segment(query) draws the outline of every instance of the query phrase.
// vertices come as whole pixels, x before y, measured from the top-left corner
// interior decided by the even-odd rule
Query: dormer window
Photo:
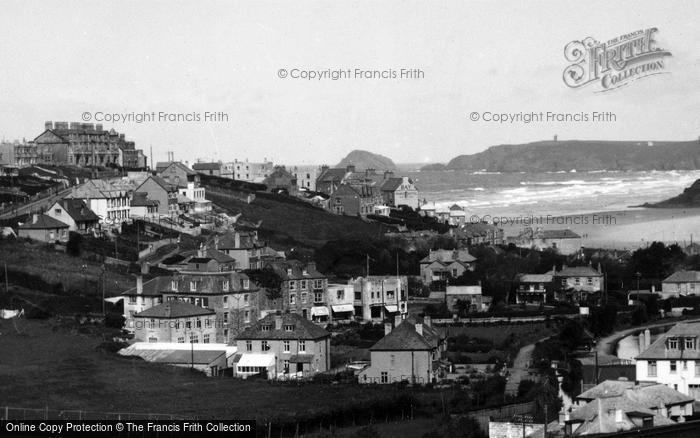
[[[292,274],[292,270],[293,269],[289,268],[287,270],[287,275],[291,276]]]
[[[244,279],[243,282],[243,289],[249,289],[250,285],[250,283],[249,279]]]
[[[172,280],[171,283],[171,287],[172,291],[177,291],[178,289],[178,281],[176,280]]]
[[[264,332],[269,332],[270,330],[270,325],[265,324],[267,325],[262,325],[261,327],[261,331]]]
[[[676,338],[670,338],[668,342],[668,348],[670,349],[677,350],[678,348],[678,339]]]
[[[686,338],[685,341],[685,349],[688,350],[695,350],[695,339],[693,338]]]
[[[294,330],[294,325],[285,325],[284,328],[285,331],[289,332],[293,332]]]
[[[230,286],[229,280],[223,280],[222,285],[222,290],[228,293]]]

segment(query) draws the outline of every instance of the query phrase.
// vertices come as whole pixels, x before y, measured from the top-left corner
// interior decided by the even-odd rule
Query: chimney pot
[[[415,329],[418,334],[422,336],[423,334],[423,325],[420,323],[416,323],[415,325]]]
[[[423,319],[423,323],[428,327],[431,327],[432,321],[430,316],[426,315]]]
[[[392,324],[390,323],[385,323],[384,326],[384,334],[385,336],[389,334],[392,330]]]
[[[281,315],[275,315],[274,320],[275,326],[275,330],[282,330],[282,323],[283,319]]]
[[[137,275],[136,280],[136,293],[140,295],[143,293],[143,279],[141,275]]]

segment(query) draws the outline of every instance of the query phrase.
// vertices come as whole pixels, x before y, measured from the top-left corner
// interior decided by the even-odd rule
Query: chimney
[[[282,330],[282,323],[283,319],[281,315],[276,315],[274,316],[275,330]]]
[[[32,224],[36,224],[38,220],[38,213],[37,215],[36,213],[32,215]]]
[[[308,272],[312,272],[316,271],[316,263],[314,262],[308,262],[306,266],[306,268]]]
[[[425,315],[423,319],[423,322],[427,327],[431,327],[432,321],[431,322],[431,317],[427,315]]]
[[[355,165],[347,165],[346,168],[346,172],[349,173],[353,173],[357,170],[356,169]]]
[[[329,166],[327,165],[322,165],[321,168],[321,173],[325,172],[325,171],[329,170]]]
[[[423,325],[420,323],[416,323],[415,325],[415,329],[418,334],[422,336],[423,334]]]
[[[214,240],[214,246],[217,251],[218,249],[219,239],[218,235],[215,235]]]
[[[394,320],[394,327],[398,327],[401,324],[402,320],[401,315],[395,315]]]
[[[384,334],[385,336],[389,334],[392,330],[392,324],[390,323],[385,323],[384,326]]]
[[[562,409],[559,413],[559,424],[562,425],[567,421],[570,419],[569,414],[569,413],[566,409],[562,408]]]
[[[621,409],[617,408],[616,410],[615,408],[615,422],[618,423],[622,422],[623,420],[623,414]]]
[[[652,285],[651,288],[651,292],[652,294],[656,293],[655,285]]]
[[[45,129],[53,129],[53,122],[51,121],[46,121],[45,124]]]
[[[140,295],[143,293],[143,279],[141,275],[137,275],[136,278],[136,292],[139,296]]]
[[[168,319],[171,315],[171,308],[170,303],[166,303],[165,308],[165,314]]]
[[[141,272],[143,275],[147,275],[148,274],[150,269],[150,265],[147,263],[142,263],[141,268]]]
[[[241,245],[240,239],[240,235],[238,231],[235,231],[234,234],[234,248],[238,249]]]
[[[651,338],[650,331],[651,330],[647,329],[644,331],[645,337],[645,350],[649,348],[650,346],[650,340]]]

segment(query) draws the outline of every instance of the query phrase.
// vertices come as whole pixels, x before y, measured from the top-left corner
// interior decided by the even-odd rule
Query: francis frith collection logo
[[[564,52],[566,60],[571,63],[565,69],[563,73],[563,80],[568,87],[577,88],[593,84],[598,84],[600,88],[599,93],[621,88],[639,79],[655,75],[667,73],[664,58],[672,54],[668,51],[658,47],[654,38],[658,28],[649,28],[622,35],[604,42],[600,42],[591,37],[571,42],[566,45]]]

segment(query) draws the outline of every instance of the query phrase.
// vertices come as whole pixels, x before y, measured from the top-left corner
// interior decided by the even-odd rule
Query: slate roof
[[[170,162],[166,167],[161,170],[157,171],[160,173],[165,171],[172,166],[177,167],[181,170],[187,175],[197,175],[197,172],[194,171],[188,167],[184,164],[178,161],[173,161],[175,162]]]
[[[255,232],[239,231],[235,231],[233,232],[228,232],[222,235],[211,238],[207,243],[208,246],[214,246],[214,242],[218,240],[217,248],[224,249],[252,249],[262,245],[257,245],[258,239]],[[239,247],[236,247],[235,242],[235,233],[239,233],[239,239],[240,243]]]
[[[18,227],[20,230],[43,229],[52,229],[69,228],[69,225],[63,222],[46,215],[42,214],[36,216],[36,222],[34,222],[34,217],[30,217],[28,221],[22,224]]]
[[[338,182],[342,181],[347,173],[347,169],[343,168],[330,168],[326,170],[319,176],[317,181],[326,182]]]
[[[165,350],[163,354],[159,355],[153,359],[153,362],[159,363],[180,364],[188,364],[192,363],[200,365],[209,365],[226,354],[226,350]]]
[[[155,175],[150,175],[147,179],[136,188],[136,192],[142,186],[150,179],[157,183],[160,186],[166,191],[169,192],[177,190],[176,186],[172,185],[165,180],[159,176]]]
[[[333,194],[333,196],[355,196],[363,198],[369,198],[373,197],[373,192],[372,187],[368,184],[364,183],[360,184],[352,184],[342,183],[338,188]]]
[[[700,321],[693,323],[679,323],[675,325],[666,333],[653,342],[648,348],[636,357],[636,359],[666,359],[670,360],[675,359],[681,360],[686,359],[700,359],[700,329]],[[696,338],[696,350],[685,350],[682,340],[678,341],[678,349],[668,349],[666,346],[666,341],[674,336],[680,338],[687,337],[692,337]]]
[[[143,282],[142,287],[142,296],[155,297],[162,296],[162,291],[170,289],[170,283],[173,277],[163,276],[159,276],[147,281]],[[121,294],[127,296],[134,296],[139,295],[136,291],[136,287],[132,287]]]
[[[388,334],[381,339],[370,348],[371,351],[429,351],[435,348],[425,335],[427,334],[425,330],[426,326],[424,324],[424,335],[418,334],[414,323],[408,320],[404,320]]]
[[[147,309],[134,315],[134,317],[139,318],[173,319],[197,316],[211,315],[215,314],[214,310],[203,308],[183,301],[173,300],[155,306]]]
[[[403,183],[403,179],[402,177],[398,177],[396,178],[390,178],[384,181],[381,188],[382,191],[389,191],[393,192],[397,190]],[[408,183],[413,184],[413,181],[410,179],[408,179]]]
[[[579,435],[599,433],[610,433],[619,431],[640,428],[632,420],[633,417],[645,416],[652,417],[654,426],[676,424],[672,420],[668,419],[646,407],[625,394],[625,395],[598,398],[573,411],[570,416],[570,420],[581,420],[584,422],[576,429],[575,434]],[[622,418],[622,422],[616,422],[614,411],[618,409],[623,412]]]
[[[94,180],[92,179],[87,181],[66,196],[65,198],[90,199],[104,199],[118,197],[125,197],[128,193],[128,189],[121,187],[121,188],[108,181],[99,179],[100,180]]]
[[[560,271],[556,272],[555,276],[558,277],[601,277],[604,275],[595,269],[589,266],[578,266],[576,267],[565,267]]]
[[[88,222],[99,221],[99,217],[90,209],[87,206],[81,199],[76,199],[66,198],[58,201],[58,203],[75,222]]]
[[[580,394],[575,398],[583,400],[591,400],[602,397],[618,395],[625,395],[632,400],[637,402],[647,408],[652,409],[663,405],[668,407],[680,404],[693,403],[695,398],[685,395],[663,384],[647,382],[638,383],[628,380],[606,380],[598,385]]]
[[[448,263],[456,261],[460,262],[469,263],[476,261],[477,259],[469,253],[467,249],[457,250],[449,250],[440,249],[433,251],[431,250],[428,255],[419,262],[422,264],[435,262]]]
[[[260,320],[236,337],[240,340],[315,340],[330,337],[330,333],[307,319],[297,314],[291,313],[286,313],[281,315],[271,314]],[[282,318],[282,330],[275,330],[275,320],[276,316]],[[285,326],[289,326],[293,326],[293,330],[289,331],[285,330]],[[262,326],[266,326],[270,329],[267,331],[262,331]]]
[[[200,162],[192,164],[192,169],[196,171],[199,170],[220,170],[222,167],[222,163],[216,162]]]
[[[529,283],[547,283],[552,282],[553,276],[551,272],[543,274],[522,274],[518,277],[520,282]]]
[[[700,271],[677,271],[662,281],[664,283],[679,283],[696,282],[700,282]]]
[[[277,260],[279,261],[268,262],[266,266],[270,267],[283,280],[292,280],[315,279],[326,278],[326,276],[317,270],[314,265],[309,265],[297,260]],[[291,269],[291,274],[288,273],[288,269]],[[306,274],[304,274],[304,270],[306,267]]]

